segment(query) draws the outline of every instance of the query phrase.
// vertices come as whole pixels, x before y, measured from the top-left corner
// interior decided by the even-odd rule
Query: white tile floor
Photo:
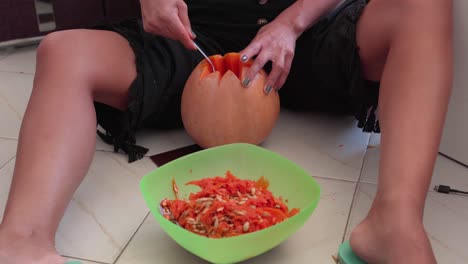
[[[277,248],[245,263],[334,263],[332,257],[340,243],[348,237],[350,231],[365,215],[375,194],[379,156],[379,137],[361,133],[352,118],[327,117],[313,114],[302,114],[283,111],[277,126],[263,146],[279,153],[299,164],[316,177],[323,190],[321,200],[314,214],[301,230]],[[163,232],[151,215],[141,196],[138,184],[142,176],[156,168],[149,158],[128,165],[124,155],[112,153],[111,148],[99,140],[94,161],[86,179],[76,192],[57,233],[57,247],[60,253],[68,257],[82,260],[84,264],[95,263],[137,264],[154,263],[206,263],[182,249]],[[32,86],[35,68],[35,46],[12,51],[0,52],[0,218],[2,217],[14,166],[18,132]],[[427,200],[425,223],[439,263],[461,264],[468,263],[468,254],[464,247],[468,241],[468,197],[435,193],[431,189]],[[156,132],[146,131],[140,133],[139,143],[150,148],[149,155],[192,144],[190,139],[183,130]],[[468,189],[468,169],[440,155],[437,162],[432,184],[445,184],[461,189]]]

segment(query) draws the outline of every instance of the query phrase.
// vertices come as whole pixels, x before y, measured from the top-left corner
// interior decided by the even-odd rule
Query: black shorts
[[[356,39],[356,24],[368,0],[347,0],[340,7],[323,17],[297,40],[295,56],[287,82],[280,91],[281,105],[296,109],[314,109],[355,115],[359,126],[367,132],[378,132],[379,128],[374,113],[377,106],[379,84],[367,81],[363,78]],[[203,58],[197,51],[189,51],[178,42],[149,34],[144,31],[140,20],[131,20],[119,24],[109,25],[98,25],[97,29],[110,30],[118,33],[128,40],[135,54],[136,62],[137,76],[129,89],[129,102],[127,110],[123,112],[103,104],[95,103],[98,123],[106,132],[98,132],[103,140],[114,146],[115,151],[122,150],[129,155],[129,163],[142,158],[148,149],[136,145],[136,132],[142,128],[169,128],[182,126],[180,108],[181,96],[185,82],[194,68]],[[294,0],[270,0],[265,4],[260,4],[255,0],[186,0],[193,29],[197,36],[197,41],[208,55],[242,51],[255,36],[258,30],[294,2]]]

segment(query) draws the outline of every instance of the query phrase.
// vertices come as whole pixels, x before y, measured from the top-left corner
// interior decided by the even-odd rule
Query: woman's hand
[[[175,40],[179,41],[187,48],[192,50],[196,49],[192,41],[195,37],[195,35],[192,31],[188,15],[188,10],[187,6],[183,0],[140,0],[143,24],[145,31],[151,33]]]
[[[244,50],[240,52],[242,61],[246,62],[249,58],[256,57],[252,65],[246,75],[246,77],[243,81],[243,85],[247,87],[257,74],[268,62],[272,62],[272,68],[263,91],[267,94],[273,89],[278,90],[284,85],[288,76],[294,56],[296,41],[299,35],[289,24],[277,19],[261,28],[254,39],[252,41]]]

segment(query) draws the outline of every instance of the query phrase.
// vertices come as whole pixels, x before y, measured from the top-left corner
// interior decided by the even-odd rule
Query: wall
[[[454,74],[453,91],[450,104],[443,137],[440,149],[440,152],[467,165],[468,165],[468,17],[465,12],[468,10],[468,0],[454,0],[454,17],[455,21],[454,52],[455,69]]]

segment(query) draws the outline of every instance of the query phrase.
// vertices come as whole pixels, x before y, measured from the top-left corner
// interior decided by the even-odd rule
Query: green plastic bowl
[[[268,150],[254,145],[240,143],[238,144],[231,144],[204,150],[188,155],[168,163],[145,176],[141,182],[141,189],[145,200],[154,216],[164,231],[173,239],[185,249],[201,258],[213,263],[236,263],[259,255],[277,246],[300,228],[308,219],[316,207],[320,197],[320,188],[311,175],[289,160]],[[198,187],[184,185],[189,181],[208,177],[223,176],[228,169],[238,178],[256,180],[263,175],[271,183],[269,188],[276,197],[281,196],[288,201],[289,208],[300,208],[300,213],[274,226],[258,231],[234,237],[216,239],[204,237],[190,232],[164,218],[159,212],[159,203],[164,198],[174,199],[171,182],[174,177],[179,188],[179,195],[181,199],[186,199],[190,193],[199,191]]]

